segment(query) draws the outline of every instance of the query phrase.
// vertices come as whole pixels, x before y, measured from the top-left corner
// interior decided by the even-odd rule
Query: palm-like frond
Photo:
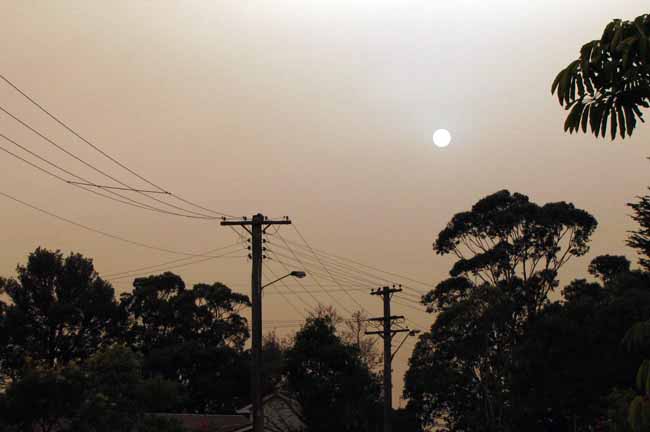
[[[650,107],[650,22],[650,15],[645,14],[632,21],[615,20],[608,24],[600,40],[591,41],[582,47],[579,58],[571,63],[557,75],[552,85],[552,93],[557,95],[559,103],[569,112],[565,124],[565,131],[574,132],[590,130],[596,136],[606,137],[608,127],[613,140],[618,134],[623,138],[632,134],[637,124],[637,120],[644,121],[641,109]]]

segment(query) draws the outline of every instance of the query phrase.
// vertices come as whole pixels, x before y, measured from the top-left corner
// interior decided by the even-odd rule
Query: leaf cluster
[[[585,134],[589,128],[595,136],[606,136],[608,127],[612,140],[618,135],[622,138],[633,135],[638,120],[644,122],[642,109],[649,107],[650,95],[650,15],[644,14],[631,21],[615,19],[606,26],[600,39],[594,40],[581,47],[579,58],[572,62],[557,75],[552,85],[552,93],[557,94],[558,101],[568,112],[564,128],[571,133],[581,131]]]

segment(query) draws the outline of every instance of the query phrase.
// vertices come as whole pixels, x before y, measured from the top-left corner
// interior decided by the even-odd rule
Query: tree
[[[271,394],[284,384],[284,376],[286,364],[286,353],[289,347],[289,342],[281,340],[274,331],[266,335],[263,340],[262,347],[262,377],[263,381],[262,390],[262,395]]]
[[[317,319],[326,319],[332,322],[339,332],[339,335],[345,344],[354,346],[358,349],[362,358],[371,370],[378,368],[383,363],[383,354],[379,349],[377,345],[378,339],[364,334],[369,328],[368,317],[364,311],[354,311],[349,319],[343,319],[333,306],[319,304],[315,309],[308,314],[308,318]]]
[[[2,418],[7,424],[16,426],[20,430],[28,431],[37,430],[44,432],[55,432],[66,425],[67,420],[75,417],[83,400],[85,387],[83,374],[79,368],[72,366],[64,368],[58,367],[53,368],[38,366],[24,372],[19,380],[12,382],[8,387],[4,398]]]
[[[608,410],[616,410],[623,390],[633,388],[633,373],[641,359],[638,353],[628,353],[621,341],[629,327],[639,320],[650,315],[650,296],[648,275],[637,271],[628,271],[620,274],[603,285],[576,279],[563,289],[564,301],[554,303],[546,307],[526,332],[526,337],[517,345],[512,376],[513,399],[516,403],[517,425],[520,430],[543,431],[565,430],[577,425],[578,430],[594,430],[608,414]]]
[[[513,365],[513,351],[531,323],[548,303],[548,294],[557,287],[557,272],[571,258],[588,252],[588,241],[597,224],[590,214],[564,202],[537,205],[521,194],[501,191],[479,200],[469,211],[456,214],[437,238],[433,249],[440,255],[452,254],[458,257],[450,272],[450,276],[422,299],[430,311],[439,314],[431,330],[421,336],[414,350],[406,377],[405,394],[425,425],[433,426],[440,418],[445,419],[450,430],[505,431],[513,429],[510,372]]]
[[[630,262],[626,257],[622,256],[602,255],[604,256],[599,256],[593,259],[590,264],[588,270],[592,276],[600,278],[603,284],[606,284],[612,281],[621,274],[629,272],[630,268]]]
[[[552,93],[557,93],[559,102],[569,112],[565,124],[565,131],[574,132],[582,130],[585,134],[589,128],[595,136],[606,136],[608,124],[610,134],[613,140],[618,132],[622,138],[633,134],[637,120],[644,121],[641,109],[650,107],[650,39],[650,15],[644,14],[632,21],[614,20],[606,26],[600,39],[594,40],[581,47],[579,58],[572,62],[557,75],[552,86]]]
[[[74,419],[72,427],[73,431],[91,431],[98,432],[131,431],[142,415],[142,407],[138,398],[139,388],[142,384],[142,362],[139,356],[127,347],[117,345],[107,349],[99,351],[89,358],[84,367],[86,386],[83,403]]]
[[[165,418],[154,416],[145,416],[138,426],[138,432],[187,432],[183,425],[178,420],[169,418]]]
[[[173,273],[164,274],[135,279],[133,292],[122,296],[121,304],[129,319],[128,332],[128,341],[135,350],[143,354],[145,374],[148,378],[158,376],[180,383],[186,394],[184,409],[194,412],[210,412],[234,410],[248,400],[248,387],[240,384],[247,381],[249,360],[243,348],[248,335],[247,320],[239,314],[242,308],[249,306],[248,298],[244,295],[233,292],[223,284],[198,284],[187,290],[182,279]]]
[[[22,367],[26,358],[43,363],[51,367],[73,361],[81,361],[89,357],[93,352],[111,343],[119,331],[121,319],[113,288],[98,276],[91,260],[79,254],[71,254],[64,258],[61,252],[38,248],[29,255],[26,265],[17,267],[17,279],[0,279],[0,290],[6,293],[10,301],[9,305],[2,307],[2,326],[6,343],[3,355],[4,372],[13,376]]]
[[[639,263],[643,269],[650,272],[650,195],[645,195],[647,196],[640,197],[636,203],[628,204],[633,210],[632,219],[639,224],[639,228],[631,234],[628,240],[628,245],[637,250],[640,256]]]
[[[4,399],[2,417],[7,423],[25,431],[40,430],[47,432],[95,432],[130,431],[144,420],[144,413],[152,408],[150,392],[153,388],[165,390],[156,394],[155,406],[173,406],[178,396],[172,383],[159,380],[153,382],[143,379],[141,358],[128,348],[117,345],[97,351],[81,367],[73,363],[51,367],[44,365],[29,366],[20,377],[9,385]]]
[[[309,318],[295,337],[293,346],[287,351],[287,376],[289,388],[296,396],[302,407],[305,422],[310,432],[329,431],[372,431],[377,423],[379,408],[379,389],[377,377],[372,374],[355,347],[345,344],[337,334],[333,320],[327,317]]]
[[[355,311],[348,320],[343,321],[342,326],[341,337],[344,342],[357,348],[362,359],[370,370],[376,370],[379,366],[383,364],[383,355],[377,345],[379,339],[366,335],[366,331],[370,331],[368,317],[363,311]]]

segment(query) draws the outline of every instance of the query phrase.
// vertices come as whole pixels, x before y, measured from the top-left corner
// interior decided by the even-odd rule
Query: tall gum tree
[[[548,302],[548,294],[558,286],[557,273],[571,258],[585,254],[588,250],[588,242],[597,225],[595,217],[569,203],[561,202],[539,205],[532,202],[524,195],[503,190],[479,200],[469,211],[456,214],[435,240],[434,249],[440,255],[454,254],[457,258],[450,272],[450,278],[439,283],[436,288],[423,297],[423,302],[437,317],[430,331],[421,336],[414,351],[406,377],[405,394],[425,425],[432,425],[443,418],[449,430],[504,431],[511,430],[508,411],[511,407],[509,381],[513,347],[524,334],[529,323]]]

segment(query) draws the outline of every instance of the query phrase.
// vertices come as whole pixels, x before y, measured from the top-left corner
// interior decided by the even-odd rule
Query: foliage
[[[138,432],[186,432],[186,430],[183,426],[178,420],[170,418],[165,418],[154,416],[145,416],[139,423],[137,428]]]
[[[17,267],[18,279],[0,279],[0,289],[6,293],[10,301],[9,305],[3,308],[3,325],[6,343],[3,358],[4,373],[14,376],[29,357],[32,361],[43,362],[51,367],[73,361],[82,361],[99,349],[111,343],[119,331],[120,323],[119,309],[114,297],[114,289],[98,276],[91,260],[79,254],[71,254],[64,258],[60,252],[39,248],[30,254],[26,265]]]
[[[247,321],[238,313],[250,304],[246,296],[233,292],[223,284],[198,284],[187,290],[181,278],[172,272],[159,275],[136,279],[133,292],[122,296],[121,304],[128,317],[128,342],[135,349],[143,354],[145,373],[148,377],[160,376],[178,383],[185,389],[184,409],[194,412],[220,412],[233,410],[244,404],[248,396],[248,386],[242,386],[240,382],[246,382],[248,374],[248,357],[244,350],[244,343],[248,336]]]
[[[608,414],[620,423],[620,415],[617,419],[610,411],[620,409],[620,401],[612,400],[612,390],[617,389],[629,389],[633,386],[632,374],[640,360],[640,355],[627,352],[621,341],[627,330],[634,322],[650,315],[650,295],[648,275],[638,272],[625,272],[603,285],[576,279],[563,290],[564,302],[548,305],[526,332],[526,337],[520,341],[514,353],[514,366],[512,370],[512,393],[516,425],[521,430],[542,431],[565,430],[577,424],[581,430],[596,429]]]
[[[44,366],[30,366],[21,374],[20,378],[10,384],[5,397],[2,419],[24,430],[32,430],[36,427],[43,431],[90,432],[131,431],[142,419],[143,413],[151,407],[151,400],[146,397],[152,383],[142,378],[142,365],[140,357],[128,348],[117,345],[99,351],[91,356],[84,365],[78,366],[73,363],[54,367]],[[173,383],[167,383],[159,380],[156,386],[167,390],[156,395],[156,405],[161,406],[171,406],[177,397]]]
[[[377,423],[379,388],[377,377],[373,375],[361,357],[358,349],[343,342],[337,334],[333,319],[326,317],[308,318],[302,329],[296,334],[293,345],[287,352],[287,376],[289,388],[296,396],[302,407],[305,421],[310,432],[331,431],[372,431]]]
[[[627,389],[622,390],[622,389],[615,388],[610,395],[608,399],[608,404],[609,408],[607,413],[607,417],[609,425],[609,432],[633,432],[628,420],[629,406],[635,395],[634,391]]]
[[[630,262],[626,257],[622,256],[602,255],[604,256],[599,256],[592,260],[588,268],[588,271],[592,276],[600,278],[603,283],[606,284],[614,280],[619,275],[629,272],[630,268]]]
[[[86,390],[83,401],[75,418],[72,429],[76,431],[94,431],[98,432],[123,431],[131,430],[137,422],[142,411],[138,397],[138,389],[142,381],[142,366],[140,357],[129,349],[118,345],[95,353],[87,362],[84,367],[86,374]]]
[[[643,121],[642,108],[648,108],[650,95],[650,39],[650,15],[641,15],[633,21],[614,20],[606,26],[600,39],[594,40],[581,47],[579,58],[572,62],[557,75],[552,86],[552,93],[556,93],[560,104],[569,112],[565,124],[565,131],[574,132],[582,130],[585,134],[589,128],[595,136],[606,136],[608,126],[612,139],[616,138],[618,132],[622,138],[632,135],[638,120]]]
[[[340,336],[344,342],[357,348],[362,359],[370,370],[377,370],[383,362],[383,354],[380,350],[378,345],[379,339],[366,335],[366,331],[370,331],[368,316],[362,311],[355,311],[348,320],[343,321]]]
[[[73,365],[65,368],[49,368],[40,366],[28,369],[19,380],[14,382],[8,387],[5,397],[2,416],[4,421],[22,430],[33,430],[37,428],[44,432],[53,432],[66,425],[66,421],[76,415],[83,401],[85,388],[84,377],[80,369]]]
[[[647,196],[640,197],[636,203],[628,204],[633,210],[632,219],[639,224],[639,229],[631,233],[631,234],[628,240],[628,245],[637,250],[640,256],[639,264],[647,271],[650,271],[650,195],[645,195]]]
[[[286,362],[286,353],[289,348],[289,342],[281,340],[275,332],[266,335],[263,340],[262,347],[262,371],[263,387],[262,394],[271,394],[283,385]]]
[[[504,431],[513,429],[512,373],[514,366],[514,352],[532,322],[548,303],[548,295],[557,285],[557,272],[571,258],[588,252],[588,241],[596,226],[596,220],[588,213],[564,202],[539,206],[521,194],[501,191],[479,200],[469,211],[456,214],[437,238],[433,248],[439,254],[454,254],[457,258],[450,272],[450,278],[439,283],[434,290],[422,298],[429,311],[439,314],[430,332],[421,336],[412,355],[406,378],[405,394],[425,425],[432,426],[442,418],[451,430]]]

